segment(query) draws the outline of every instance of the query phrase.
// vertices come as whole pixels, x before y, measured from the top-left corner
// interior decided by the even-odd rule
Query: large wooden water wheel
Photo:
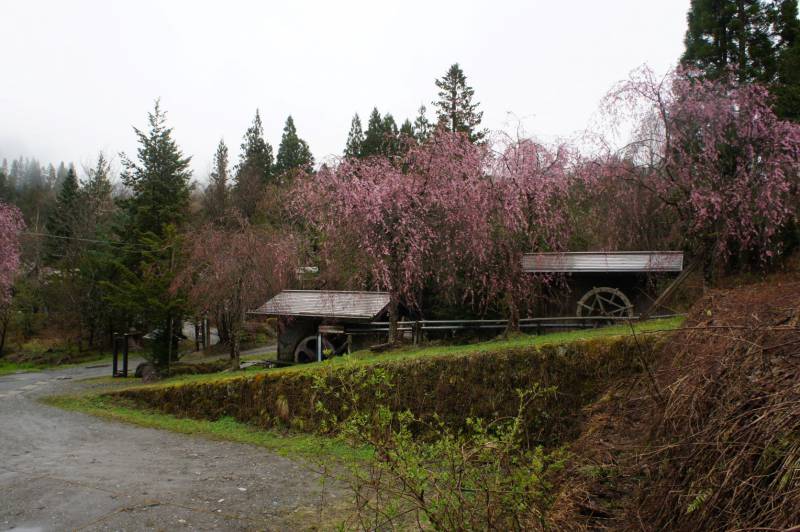
[[[296,363],[307,363],[317,361],[318,357],[317,344],[318,346],[318,337],[314,335],[312,336],[308,336],[299,341],[296,346],[294,352],[294,358]],[[324,337],[322,339],[322,348],[323,356],[326,351],[334,351],[334,345]]]
[[[588,317],[631,318],[634,316],[634,306],[625,294],[618,289],[611,287],[595,287],[590,290],[578,301],[577,308],[577,316]]]

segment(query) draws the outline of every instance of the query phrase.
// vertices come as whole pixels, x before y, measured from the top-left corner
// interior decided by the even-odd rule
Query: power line
[[[22,234],[32,236],[39,237],[54,238],[64,240],[80,241],[82,242],[106,244],[147,251],[152,251],[152,249],[139,245],[127,243],[120,241],[92,239],[78,237],[55,235],[47,233],[28,231],[23,231]]]

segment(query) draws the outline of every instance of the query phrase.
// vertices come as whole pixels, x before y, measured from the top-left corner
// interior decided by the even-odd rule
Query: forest
[[[762,272],[779,267],[800,243],[798,222],[800,151],[800,33],[796,1],[759,1],[731,11],[713,9],[710,2],[693,2],[680,66],[662,76],[643,66],[608,91],[598,110],[601,125],[578,142],[545,143],[525,136],[485,130],[477,94],[459,64],[453,64],[431,85],[432,103],[401,123],[374,107],[365,124],[354,114],[340,157],[317,164],[289,115],[276,151],[268,141],[257,109],[236,154],[220,139],[209,176],[192,175],[191,162],[158,99],[134,131],[137,153],[118,154],[121,170],[116,176],[109,161],[117,155],[100,153],[90,169],[63,162],[55,165],[24,157],[3,159],[0,169],[0,357],[35,346],[52,351],[81,353],[108,350],[115,332],[140,331],[155,337],[147,354],[159,368],[180,356],[175,337],[183,322],[208,317],[237,367],[248,312],[282,289],[298,286],[298,267],[315,267],[317,288],[383,290],[391,295],[390,318],[395,325],[401,305],[424,316],[500,316],[513,325],[533,312],[559,278],[545,275],[533,283],[521,273],[521,254],[536,251],[625,250],[681,250],[701,266],[706,284],[733,272]]]

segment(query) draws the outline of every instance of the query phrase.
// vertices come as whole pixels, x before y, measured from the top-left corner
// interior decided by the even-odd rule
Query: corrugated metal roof
[[[389,304],[389,294],[384,292],[332,291],[302,290],[284,290],[251,313],[256,314],[279,316],[302,316],[332,318],[373,319],[379,315]]]
[[[678,272],[683,270],[683,253],[679,251],[638,251],[634,252],[588,252],[538,253],[524,254],[522,261],[523,272],[583,272],[587,273],[598,272]]]

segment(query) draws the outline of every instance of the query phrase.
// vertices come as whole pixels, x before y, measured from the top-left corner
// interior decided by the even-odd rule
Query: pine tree
[[[344,157],[361,157],[364,140],[364,136],[361,121],[359,115],[356,113],[353,117],[344,152]]]
[[[437,119],[446,129],[452,132],[460,132],[466,134],[472,142],[479,142],[486,136],[486,130],[479,130],[483,112],[478,110],[479,103],[471,103],[474,96],[474,89],[467,84],[466,77],[457,62],[451,66],[445,76],[435,82],[439,89],[438,100],[433,103],[437,110]]]
[[[418,114],[413,125],[414,137],[417,142],[421,144],[428,140],[431,133],[431,125],[426,115],[426,107],[422,104],[418,110]]]
[[[84,213],[83,223],[87,236],[95,235],[100,229],[99,225],[104,225],[113,209],[112,188],[110,177],[110,165],[102,152],[98,156],[95,167],[88,172],[88,177],[81,188],[82,209]]]
[[[364,136],[364,140],[361,147],[360,157],[366,157],[373,156],[381,154],[383,143],[384,122],[377,108],[373,108],[369,118],[367,129]]]
[[[59,164],[56,174],[56,179],[58,183],[61,183],[66,177],[67,171],[68,171],[66,166],[64,162],[62,160]]]
[[[150,232],[159,237],[164,236],[165,227],[169,225],[180,226],[187,216],[190,196],[190,157],[185,157],[172,137],[172,128],[166,127],[166,116],[160,107],[160,102],[156,100],[154,111],[148,114],[149,131],[134,130],[140,145],[137,151],[137,162],[122,154],[122,163],[124,170],[121,177],[124,184],[130,189],[132,196],[124,202],[131,226],[124,236],[130,238]]]
[[[258,177],[263,185],[268,183],[272,174],[273,166],[273,152],[272,147],[264,138],[263,126],[259,111],[257,108],[253,122],[250,127],[246,130],[241,147],[240,161],[237,167],[237,176],[248,170],[253,171]]]
[[[382,123],[382,140],[380,154],[389,157],[393,157],[400,153],[401,149],[400,144],[400,137],[398,128],[395,120],[391,114],[387,113],[383,118]]]
[[[776,100],[774,108],[777,114],[783,118],[795,121],[800,121],[800,20],[798,20],[798,9],[797,0],[783,0],[778,9],[776,19],[783,48],[779,52],[777,82],[773,90]]]
[[[206,189],[203,200],[207,218],[211,221],[220,221],[225,215],[229,206],[229,162],[229,150],[223,139],[220,139],[218,146],[213,159],[213,167],[209,177],[209,184]]]
[[[46,224],[47,232],[52,236],[47,240],[46,255],[49,262],[53,263],[63,258],[70,247],[70,241],[75,235],[79,218],[79,184],[74,168],[70,168],[63,182],[57,197],[55,208],[48,217]]]
[[[308,170],[313,167],[314,160],[307,143],[302,139],[298,137],[295,125],[291,115],[287,117],[276,159],[275,170],[276,175],[282,176],[299,171]]]
[[[685,51],[681,60],[683,64],[700,70],[704,76],[714,79],[727,73],[733,67],[740,82],[757,82],[769,85],[775,97],[775,110],[782,118],[800,119],[800,22],[797,17],[797,0],[692,0],[687,17],[688,26],[685,37]]]
[[[253,122],[246,132],[241,147],[240,161],[236,169],[235,181],[233,189],[235,204],[243,216],[252,221],[257,213],[258,206],[264,194],[265,186],[270,182],[273,172],[273,155],[272,148],[264,139],[263,127],[259,111],[257,109]]]

